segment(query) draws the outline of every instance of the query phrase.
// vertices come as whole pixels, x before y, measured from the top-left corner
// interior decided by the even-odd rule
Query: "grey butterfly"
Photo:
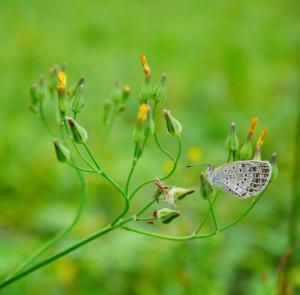
[[[208,174],[208,180],[212,186],[221,188],[225,191],[230,193],[242,199],[257,195],[265,189],[270,180],[272,171],[272,167],[270,163],[266,161],[249,160],[247,161],[241,161],[231,162],[223,165],[216,168],[209,166],[207,170]]]

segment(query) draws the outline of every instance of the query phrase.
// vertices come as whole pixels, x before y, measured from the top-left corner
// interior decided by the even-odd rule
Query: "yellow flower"
[[[150,79],[151,75],[151,71],[149,66],[147,62],[146,56],[143,52],[140,56],[141,63],[143,67],[144,71],[144,72],[146,79]]]
[[[137,118],[140,123],[142,123],[146,121],[148,113],[150,109],[150,105],[146,103],[144,103],[140,105],[138,114],[138,118]]]
[[[66,88],[67,78],[65,72],[64,72],[60,70],[59,70],[57,75],[58,79],[58,92],[60,93],[64,92]]]
[[[257,147],[261,147],[263,144],[264,140],[266,136],[266,128],[263,128],[260,135],[259,139],[257,141],[256,145]]]
[[[248,137],[252,139],[253,135],[255,131],[256,126],[258,121],[258,118],[257,117],[253,117],[251,121],[251,122],[248,133]]]
[[[199,162],[202,158],[202,151],[199,147],[195,146],[191,146],[191,148],[190,146],[187,152],[188,159],[192,162]]]

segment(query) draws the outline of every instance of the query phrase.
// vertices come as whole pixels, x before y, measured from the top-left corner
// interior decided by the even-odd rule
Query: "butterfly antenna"
[[[210,164],[205,163],[201,163],[201,164],[187,165],[186,164],[186,168],[190,168],[202,166],[210,166]]]

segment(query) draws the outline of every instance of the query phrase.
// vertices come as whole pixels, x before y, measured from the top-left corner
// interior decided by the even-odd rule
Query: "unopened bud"
[[[69,149],[62,144],[58,139],[54,139],[53,142],[57,159],[61,162],[65,162],[70,160],[70,153]]]
[[[72,118],[68,118],[67,120],[70,127],[71,133],[72,133],[72,137],[75,142],[79,144],[82,144],[86,142],[88,138],[88,135],[86,130],[81,126]]]
[[[180,135],[181,131],[182,131],[182,127],[178,120],[177,120],[172,116],[170,111],[165,109],[163,112],[166,122],[167,129],[170,134],[172,135],[176,135],[176,136]]]
[[[186,196],[195,192],[195,189],[188,188],[176,187],[172,187],[168,192],[168,197],[167,202],[169,199],[169,203],[173,203],[179,200],[183,200]]]
[[[153,91],[152,97],[155,102],[160,102],[166,99],[167,95],[167,88],[166,86],[167,76],[168,75],[164,74],[163,75],[160,80],[160,81],[156,86]]]
[[[74,114],[78,114],[84,107],[84,105],[85,105],[83,92],[84,84],[80,84],[82,85],[79,85],[77,91],[75,93],[74,99],[72,105],[72,109],[74,113]]]
[[[144,137],[145,126],[147,125],[148,116],[151,108],[149,104],[145,103],[144,103],[139,106],[139,109],[137,117],[137,121],[136,126],[134,132],[134,141],[137,142],[142,142]]]
[[[115,81],[115,86],[112,96],[112,101],[116,104],[122,103],[123,95],[122,90],[120,86],[120,81]]]
[[[58,67],[59,66],[55,65],[50,69],[50,80],[49,89],[51,93],[54,93],[56,91],[57,85],[57,79]]]
[[[103,122],[105,125],[109,125],[109,124],[111,120],[112,107],[112,103],[111,100],[106,100],[104,103],[104,109],[103,118]]]
[[[204,199],[208,199],[209,197],[213,196],[214,192],[213,186],[209,182],[207,173],[201,173],[200,176],[200,191],[201,195]]]
[[[146,103],[152,96],[152,87],[150,83],[150,80],[145,80],[142,87],[140,91],[139,98],[140,102],[142,103]]]
[[[66,114],[66,107],[65,103],[66,89],[67,78],[65,72],[61,70],[59,70],[57,76],[58,81],[57,88],[59,100],[59,109],[61,114],[64,115]]]
[[[250,160],[252,158],[253,150],[252,143],[252,139],[249,137],[248,136],[244,145],[243,145],[240,151],[240,160]]]
[[[225,143],[226,147],[229,152],[233,152],[238,151],[239,147],[239,141],[237,136],[235,123],[231,123],[229,131],[229,134],[226,139]]]
[[[36,97],[38,101],[42,101],[46,98],[47,90],[45,84],[45,77],[42,75],[41,74],[38,85],[36,89]]]
[[[37,111],[36,107],[38,102],[37,91],[37,86],[38,85],[34,84],[31,86],[30,93],[30,97],[31,99],[30,106],[29,106],[31,111],[35,113],[37,112]]]
[[[271,158],[270,163],[272,166],[272,174],[271,178],[272,180],[276,180],[278,176],[278,171],[277,158],[277,154],[275,153],[273,153]]]
[[[122,93],[122,97],[121,102],[118,106],[118,111],[119,113],[123,111],[125,109],[127,101],[128,101],[131,89],[130,90],[130,86],[126,85],[128,86],[124,86]]]
[[[180,216],[180,211],[174,210],[168,208],[164,208],[157,211],[156,214],[157,219],[160,219],[162,223],[167,224],[169,223],[179,216]]]

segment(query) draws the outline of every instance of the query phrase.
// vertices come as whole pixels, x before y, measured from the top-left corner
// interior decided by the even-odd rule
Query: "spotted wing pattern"
[[[265,189],[270,179],[271,175],[272,168],[269,162],[263,161],[250,160],[248,161],[238,161],[225,164],[214,169],[212,177],[214,186],[219,187],[228,192],[241,198],[246,198],[257,195]]]

